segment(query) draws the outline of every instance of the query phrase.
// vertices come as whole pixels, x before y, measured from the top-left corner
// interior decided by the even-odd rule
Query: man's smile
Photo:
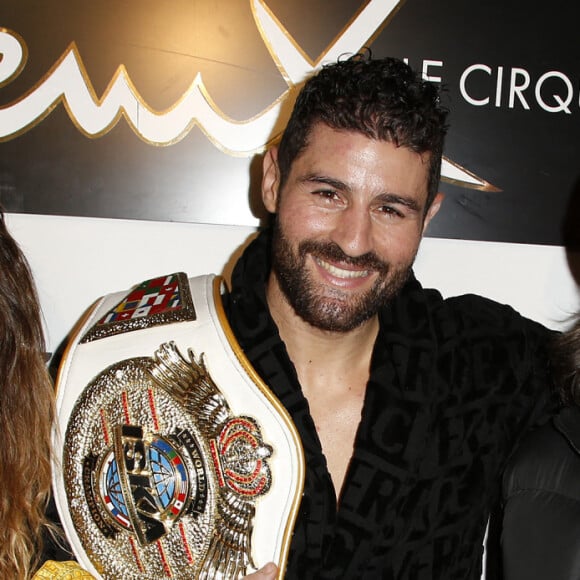
[[[370,275],[370,270],[350,269],[345,269],[329,263],[317,257],[313,257],[315,261],[318,265],[329,273],[333,276],[339,278],[347,279],[360,278],[366,277]]]

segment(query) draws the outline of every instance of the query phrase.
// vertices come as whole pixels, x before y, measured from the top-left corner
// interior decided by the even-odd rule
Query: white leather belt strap
[[[77,560],[96,577],[108,579],[211,578],[238,578],[273,560],[283,572],[303,485],[304,460],[299,437],[287,412],[254,371],[233,337],[221,305],[222,279],[210,275],[190,279],[180,272],[145,282],[128,292],[106,295],[91,310],[75,332],[64,355],[57,383],[57,425],[55,433],[54,491],[59,513]]]

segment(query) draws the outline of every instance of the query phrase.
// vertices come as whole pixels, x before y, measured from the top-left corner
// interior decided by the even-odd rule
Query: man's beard
[[[384,262],[373,252],[354,258],[347,256],[336,243],[305,240],[299,243],[296,254],[276,220],[274,228],[272,247],[272,268],[284,295],[298,316],[313,326],[326,331],[347,332],[356,328],[371,318],[398,293],[410,275],[412,262],[395,270]],[[378,275],[372,287],[364,292],[356,294],[344,291],[339,288],[330,288],[313,280],[306,266],[306,259],[309,254],[316,258],[335,264],[349,265],[366,270],[375,271]]]

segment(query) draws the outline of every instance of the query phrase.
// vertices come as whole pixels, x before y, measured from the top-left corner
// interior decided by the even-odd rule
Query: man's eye
[[[318,190],[313,192],[316,195],[324,199],[332,199],[336,198],[336,192],[332,190]]]
[[[379,209],[380,212],[388,216],[397,217],[404,217],[404,214],[399,210],[391,206],[381,206]]]

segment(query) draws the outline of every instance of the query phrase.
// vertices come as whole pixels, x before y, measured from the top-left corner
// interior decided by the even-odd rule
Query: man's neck
[[[322,388],[328,393],[330,384],[339,386],[341,382],[336,378],[369,373],[371,357],[378,331],[379,325],[377,316],[348,332],[327,331],[316,328],[297,315],[282,293],[278,285],[270,281],[266,292],[271,315],[277,326],[281,337],[285,344],[290,358],[295,366],[304,391]]]
[[[298,316],[282,294],[277,285],[267,287],[267,294],[270,311],[296,370],[303,393],[307,400],[335,490],[336,496],[340,496],[352,455],[357,430],[360,422],[370,370],[370,364],[379,325],[377,316],[350,332],[328,332],[313,327]]]

